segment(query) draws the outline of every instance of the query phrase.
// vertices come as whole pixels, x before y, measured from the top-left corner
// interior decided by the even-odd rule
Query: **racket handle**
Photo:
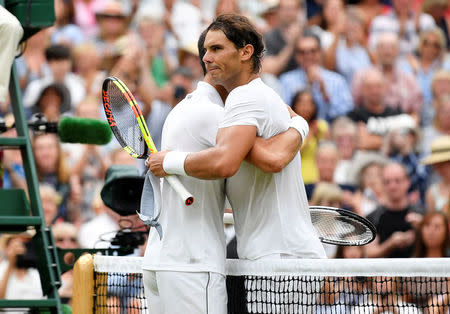
[[[223,218],[224,224],[234,224],[234,218],[232,213],[224,213],[224,217]]]
[[[184,202],[186,206],[192,205],[194,201],[194,199],[193,195],[189,192],[175,175],[169,175],[165,177],[165,178],[172,187],[182,199]]]

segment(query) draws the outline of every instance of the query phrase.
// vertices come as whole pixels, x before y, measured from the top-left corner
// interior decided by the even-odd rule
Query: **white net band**
[[[246,260],[227,260],[226,269],[227,275],[238,276],[244,275],[263,276],[279,275],[316,276],[334,276],[338,277],[359,276],[384,276],[407,277],[425,276],[426,277],[450,277],[450,259],[440,258],[416,258],[394,259],[374,259],[366,258],[364,259],[291,259],[250,261]],[[142,273],[142,257],[128,257],[106,256],[96,255],[94,258],[94,268],[96,272],[121,273]]]

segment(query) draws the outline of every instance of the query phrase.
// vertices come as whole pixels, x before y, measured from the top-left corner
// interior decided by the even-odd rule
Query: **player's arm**
[[[260,137],[256,138],[254,146],[246,157],[247,162],[248,161],[265,172],[272,173],[280,172],[297,154],[302,143],[301,137],[298,131],[293,128],[289,128],[288,130],[273,137],[266,140]]]
[[[280,172],[296,155],[309,131],[308,123],[303,118],[299,116],[287,105],[291,118],[290,128],[286,131],[268,139],[264,139],[260,137],[256,137],[255,144],[245,159],[265,172],[272,173]]]
[[[245,125],[238,125],[219,129],[216,140],[216,146],[202,151],[190,153],[178,152],[160,152],[152,154],[148,160],[149,167],[153,174],[157,176],[164,176],[168,174],[172,174],[187,175],[202,179],[213,179],[230,177],[236,173],[245,157],[253,146],[255,142],[257,130],[255,126]]]

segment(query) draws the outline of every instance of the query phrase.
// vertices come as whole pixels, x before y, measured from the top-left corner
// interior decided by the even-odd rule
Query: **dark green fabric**
[[[106,206],[122,216],[133,215],[140,210],[140,203],[144,181],[144,177],[140,176],[137,168],[129,165],[112,165],[107,171],[104,186],[101,191],[101,197]]]

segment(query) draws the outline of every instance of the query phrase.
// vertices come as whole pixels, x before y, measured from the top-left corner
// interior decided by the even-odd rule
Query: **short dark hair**
[[[69,60],[71,59],[71,55],[70,48],[64,45],[59,44],[55,44],[48,47],[45,51],[45,56],[47,61],[58,60]]]
[[[206,49],[204,48],[204,44],[207,32],[208,32],[208,29],[205,29],[201,34],[198,40],[198,41],[197,45],[199,54],[200,62],[201,66],[203,70],[203,74],[206,75],[207,71],[206,66],[203,60],[203,58],[206,52]]]
[[[251,58],[253,62],[253,72],[258,73],[261,67],[261,61],[264,49],[264,45],[262,36],[255,28],[245,16],[234,14],[221,14],[207,27],[206,32],[210,31],[221,30],[230,41],[234,44],[237,49],[243,48],[245,45],[249,44],[254,47],[254,52]]]

